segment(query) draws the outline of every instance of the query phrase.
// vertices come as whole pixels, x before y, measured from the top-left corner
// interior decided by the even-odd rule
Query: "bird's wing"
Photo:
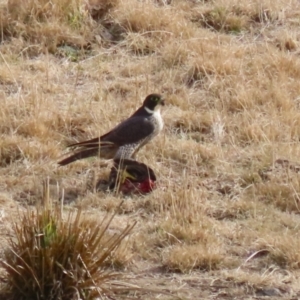
[[[112,130],[106,134],[101,137],[101,142],[111,142],[116,144],[120,146],[127,144],[131,144],[136,143],[150,135],[151,135],[155,128],[151,121],[147,118],[143,117],[133,117],[126,120],[117,126]]]
[[[100,141],[102,145],[100,146],[107,146],[109,147],[113,145],[113,143],[107,142],[102,143],[101,138],[102,137],[97,137],[92,139],[80,142],[69,145],[68,148],[78,148],[76,147],[83,148],[99,148],[100,143]]]
[[[68,147],[93,148],[98,148],[101,143],[101,147],[108,146],[109,148],[112,144],[116,144],[120,146],[127,144],[135,143],[145,138],[149,135],[154,131],[154,125],[147,118],[143,117],[131,117],[118,125],[109,132],[102,136],[85,141],[69,145]]]

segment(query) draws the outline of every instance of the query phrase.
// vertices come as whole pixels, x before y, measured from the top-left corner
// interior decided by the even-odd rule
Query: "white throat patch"
[[[152,115],[151,118],[154,118],[155,122],[157,126],[157,133],[155,134],[158,134],[162,129],[164,125],[164,123],[162,117],[160,113],[160,108],[155,109],[157,110],[152,110],[146,107],[144,107],[147,112],[151,115]]]
[[[154,112],[155,111],[148,108],[145,106],[144,108],[149,114],[153,114]]]

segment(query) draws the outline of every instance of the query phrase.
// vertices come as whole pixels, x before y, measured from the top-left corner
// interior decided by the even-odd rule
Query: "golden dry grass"
[[[240,0],[191,1],[181,0],[147,0],[91,1],[89,5],[82,1],[41,1],[1,0],[0,5],[0,99],[0,178],[1,228],[10,228],[7,216],[15,214],[16,207],[36,204],[42,196],[41,184],[43,179],[50,177],[52,196],[59,201],[63,189],[67,208],[81,207],[86,213],[96,217],[117,207],[121,196],[94,191],[97,179],[107,177],[112,164],[96,159],[83,160],[66,167],[60,167],[56,164],[69,142],[102,134],[127,117],[136,109],[147,94],[154,92],[163,93],[168,101],[162,113],[166,124],[163,133],[138,153],[139,160],[151,166],[158,176],[158,189],[149,195],[127,197],[117,216],[116,229],[120,228],[131,219],[138,222],[129,240],[125,257],[121,258],[123,271],[131,274],[140,286],[172,291],[173,296],[162,295],[160,299],[174,299],[175,294],[184,299],[200,299],[236,297],[240,299],[261,298],[267,296],[289,299],[300,295],[298,280],[300,273],[299,235],[300,151],[300,72],[299,47],[300,3],[295,0]],[[144,295],[144,299],[153,299],[154,295]]]

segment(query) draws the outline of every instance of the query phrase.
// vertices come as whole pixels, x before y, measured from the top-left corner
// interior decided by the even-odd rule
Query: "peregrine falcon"
[[[165,104],[163,97],[158,94],[150,94],[145,99],[141,107],[128,118],[107,133],[99,137],[89,140],[73,144],[69,146],[72,150],[72,154],[58,163],[59,165],[63,166],[81,159],[93,156],[98,156],[105,159],[112,159],[116,160],[121,159],[129,159],[134,160],[136,153],[147,143],[157,135],[159,134],[163,127],[163,120],[160,113],[160,106]]]

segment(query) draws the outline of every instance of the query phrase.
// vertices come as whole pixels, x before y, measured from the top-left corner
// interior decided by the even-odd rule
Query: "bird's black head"
[[[158,105],[164,105],[165,103],[163,97],[159,94],[151,94],[147,96],[143,103],[143,106],[146,107],[151,110],[154,111],[154,110],[157,106]]]
[[[114,162],[114,166],[112,167],[109,179],[110,184],[110,188],[112,189],[116,186],[117,182],[117,180],[118,176],[122,184],[126,179],[132,182],[138,182],[140,183],[148,179],[151,179],[154,183],[156,180],[156,176],[153,170],[145,164],[129,159],[115,159]]]

